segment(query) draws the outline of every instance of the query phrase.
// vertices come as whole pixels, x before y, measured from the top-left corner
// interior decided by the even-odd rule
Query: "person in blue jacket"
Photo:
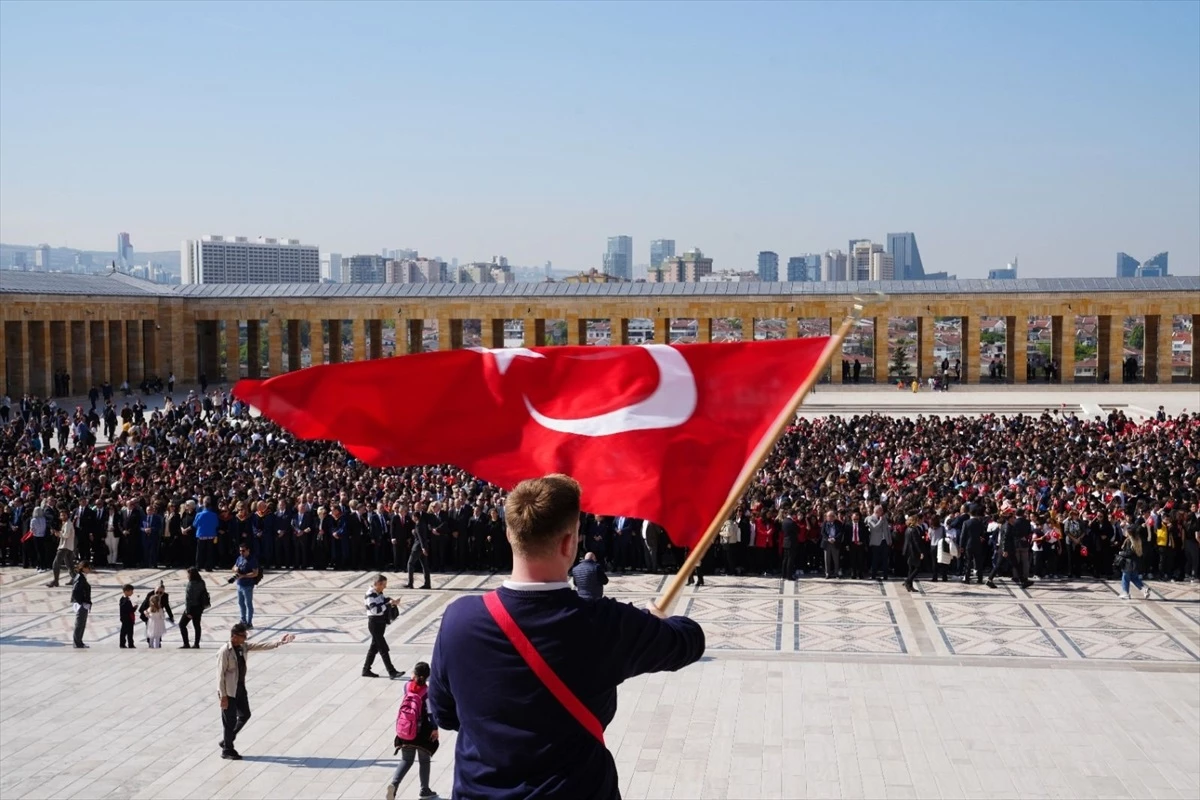
[[[583,600],[570,587],[567,578],[577,552],[580,514],[580,485],[565,474],[520,482],[505,502],[506,535],[513,548],[513,574],[494,595],[459,598],[447,607],[433,652],[428,700],[437,727],[457,731],[453,797],[526,798],[619,798],[619,784],[614,759],[603,740],[603,730],[615,716],[618,684],[638,674],[678,670],[701,659],[706,639],[700,626],[689,618],[664,615],[652,606],[645,610],[609,599]],[[547,684],[530,666],[539,662],[552,673]]]

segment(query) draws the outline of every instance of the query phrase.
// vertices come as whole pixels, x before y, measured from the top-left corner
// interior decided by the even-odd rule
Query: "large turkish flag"
[[[338,440],[353,455],[376,467],[450,463],[507,489],[524,479],[558,471],[573,476],[583,487],[583,508],[594,513],[650,519],[663,526],[676,544],[690,547],[703,535],[754,450],[818,362],[827,337],[738,343],[594,347],[590,346],[457,350],[313,367],[261,381],[241,380],[233,393],[300,438]]]

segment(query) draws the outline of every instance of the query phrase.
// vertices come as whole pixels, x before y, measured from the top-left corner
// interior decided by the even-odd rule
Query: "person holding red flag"
[[[436,726],[458,731],[455,756],[454,796],[501,798],[619,798],[616,764],[604,741],[604,730],[615,714],[618,684],[641,673],[678,670],[699,660],[705,649],[705,635],[698,623],[685,617],[668,617],[652,605],[647,611],[607,598],[583,600],[566,581],[578,549],[581,485],[566,475],[554,474],[518,483],[505,502],[506,535],[513,548],[513,574],[496,593],[457,599],[446,608],[433,652],[428,699]]]

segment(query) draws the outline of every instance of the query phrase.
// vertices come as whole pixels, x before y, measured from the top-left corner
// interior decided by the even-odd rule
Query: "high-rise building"
[[[28,255],[26,251],[13,251],[11,255],[11,268],[15,270],[26,271],[28,270]]]
[[[320,277],[323,282],[343,283],[342,256],[338,253],[322,253],[320,256]]]
[[[825,281],[844,281],[849,280],[849,267],[847,254],[835,249],[827,252],[821,257],[821,274]]]
[[[1015,256],[1013,261],[1008,263],[1005,268],[989,270],[988,277],[989,280],[1015,280],[1018,276],[1018,260]]]
[[[358,254],[345,258],[342,263],[344,282],[349,283],[385,283],[387,278],[387,259],[382,256],[371,254]]]
[[[870,280],[874,281],[893,280],[895,276],[894,267],[894,259],[891,254],[880,251],[871,252]]]
[[[1118,252],[1116,258],[1116,277],[1120,278],[1125,277],[1135,277],[1140,266],[1140,262],[1123,252]]]
[[[790,257],[787,263],[787,280],[793,282],[821,281],[822,256],[818,254],[805,254],[800,256]]]
[[[1117,253],[1116,277],[1164,277],[1169,275],[1168,268],[1168,252],[1164,251],[1141,263],[1123,252]]]
[[[210,235],[197,240],[184,240],[181,249],[181,283],[186,284],[238,284],[317,283],[320,279],[320,255],[317,246],[300,244],[299,240],[259,237],[254,241],[238,236],[230,237]]]
[[[770,251],[759,251],[757,259],[757,268],[759,280],[766,282],[774,282],[778,281],[779,273],[779,258],[777,253]]]
[[[857,240],[850,254],[847,279],[853,281],[872,281],[871,274],[872,254],[877,253],[884,253],[883,245],[867,240]]]
[[[1168,268],[1168,252],[1164,251],[1143,262],[1137,273],[1137,277],[1165,277],[1169,275]]]
[[[51,247],[47,244],[43,243],[38,245],[35,251],[35,268],[37,271],[50,272],[51,256]]]
[[[853,253],[854,247],[858,244],[864,242],[870,242],[870,239],[850,239],[848,243],[848,253]]]
[[[608,238],[607,250],[603,259],[604,272],[629,280],[632,279],[633,256],[632,258],[633,247],[632,237],[621,235]]]
[[[672,282],[700,282],[704,277],[713,274],[713,258],[705,257],[699,249],[693,249],[680,256],[665,259],[659,270],[651,270],[648,274],[648,281],[657,283]]]
[[[659,270],[664,260],[675,256],[675,240],[667,239],[651,240],[650,247],[650,270]]]
[[[887,253],[893,257],[895,280],[922,280],[926,278],[915,236],[912,232],[887,234]]]
[[[130,239],[130,235],[126,232],[120,232],[117,239],[116,260],[116,264],[122,270],[127,272],[132,265],[134,257],[134,250]]]

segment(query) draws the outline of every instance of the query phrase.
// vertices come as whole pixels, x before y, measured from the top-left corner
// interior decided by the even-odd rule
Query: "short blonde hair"
[[[544,477],[522,481],[509,494],[505,502],[505,523],[514,550],[524,556],[539,556],[551,551],[558,537],[573,530],[573,526],[578,524],[580,512],[581,488],[577,481],[565,474],[551,474]]]

